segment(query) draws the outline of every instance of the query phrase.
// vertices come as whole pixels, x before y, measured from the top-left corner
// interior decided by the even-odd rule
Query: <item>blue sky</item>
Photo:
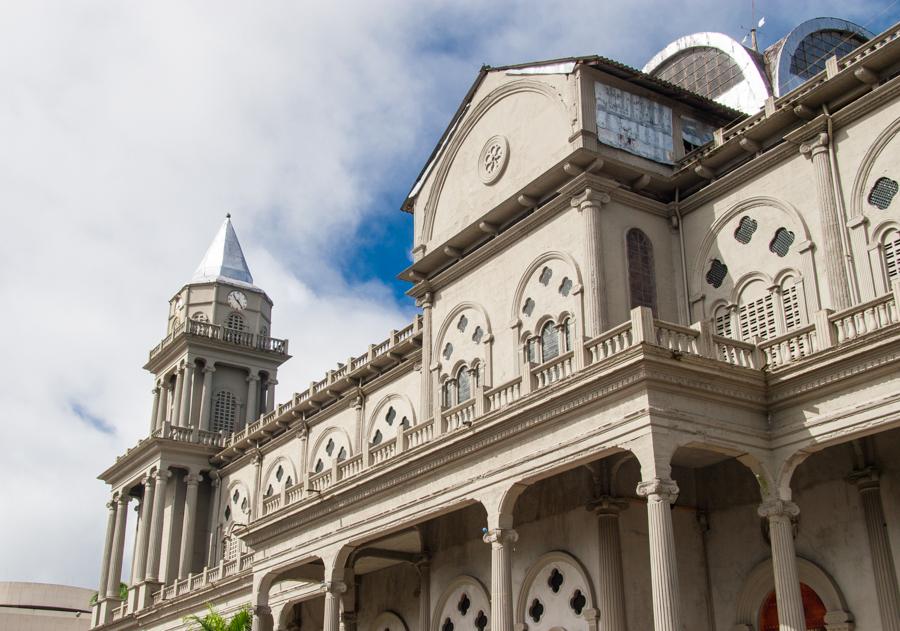
[[[0,24],[0,199],[0,296],[4,297],[0,374],[0,443],[13,446],[0,461],[1,498],[16,510],[16,520],[0,520],[0,579],[95,585],[109,491],[95,476],[148,431],[152,377],[141,370],[149,351],[164,334],[168,299],[188,280],[225,215],[230,211],[255,280],[274,299],[273,335],[290,338],[293,358],[279,373],[279,401],[408,322],[414,310],[396,274],[408,265],[412,219],[398,208],[482,64],[500,65],[572,55],[601,54],[638,67],[672,39],[699,30],[717,30],[740,38],[751,23],[750,2],[707,0],[677,3],[643,0],[629,3],[576,0],[563,3],[393,0],[332,3],[201,1],[116,2],[109,0],[4,2]],[[851,19],[877,32],[898,19],[898,0],[761,2],[756,11],[768,21],[759,38],[764,47],[810,16],[831,15]]]

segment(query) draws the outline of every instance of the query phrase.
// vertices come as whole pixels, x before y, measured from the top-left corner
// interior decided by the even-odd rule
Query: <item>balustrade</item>
[[[656,330],[656,338],[658,346],[680,353],[685,353],[697,355],[701,354],[699,346],[699,337],[700,333],[698,330],[657,320],[653,320]]]
[[[363,461],[362,454],[359,454],[348,459],[338,463],[338,479],[342,480],[357,474],[363,469]]]
[[[414,426],[404,431],[407,449],[415,448],[431,440],[433,436],[433,431],[434,425],[432,421],[427,421]]]
[[[899,321],[897,306],[894,293],[883,296],[832,315],[829,319],[835,327],[838,345],[884,328]]]
[[[810,325],[784,335],[766,341],[759,344],[759,348],[763,353],[766,359],[766,363],[769,368],[776,368],[797,361],[818,351],[818,344],[814,325]]]
[[[397,452],[397,448],[396,439],[390,439],[376,446],[370,447],[369,454],[369,464],[372,465],[380,463],[393,457]]]
[[[449,409],[442,414],[445,430],[448,432],[453,431],[464,425],[470,424],[475,419],[475,399],[469,399]]]
[[[737,366],[756,369],[760,368],[757,358],[757,347],[753,344],[718,335],[712,335],[712,341],[715,354],[714,359]]]
[[[633,345],[631,321],[619,325],[588,342],[587,347],[591,357],[591,363],[593,364],[619,354]]]
[[[573,363],[574,353],[571,351],[554,359],[537,366],[531,368],[531,374],[534,380],[534,385],[535,389],[541,389],[566,377],[573,373]]]
[[[309,488],[313,491],[321,491],[329,487],[332,482],[332,472],[331,468],[309,477]]]
[[[521,378],[517,377],[511,381],[491,389],[486,392],[487,403],[488,403],[487,411],[491,411],[503,408],[509,405],[520,398],[521,394]]]

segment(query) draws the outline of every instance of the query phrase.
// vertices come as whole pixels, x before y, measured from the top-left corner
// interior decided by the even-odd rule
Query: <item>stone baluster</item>
[[[324,584],[325,594],[323,631],[339,631],[341,602],[341,595],[347,591],[347,585],[342,581],[326,581]]]
[[[117,501],[114,499],[105,504],[108,510],[107,527],[100,571],[100,575],[98,593],[98,601],[106,597],[108,581],[111,563],[111,559],[114,542],[114,537],[116,529],[117,507]]]
[[[178,578],[183,580],[191,572],[193,559],[194,536],[196,528],[196,513],[199,482],[203,479],[201,474],[190,473],[185,477],[186,491],[182,530]]]
[[[120,587],[125,540],[125,534],[127,519],[127,508],[131,497],[124,492],[119,495],[116,510],[115,529],[112,543],[110,564],[107,578],[106,597],[120,599],[119,585]]]
[[[147,565],[145,580],[158,582],[160,578],[159,567],[162,549],[162,538],[167,484],[171,473],[167,468],[155,473],[155,487],[152,512],[148,542]]]
[[[180,404],[179,421],[179,425],[183,427],[187,427],[191,425],[191,419],[192,397],[194,385],[194,372],[195,368],[193,362],[188,362],[184,368],[183,381]]]
[[[772,499],[764,502],[758,507],[758,514],[768,520],[778,615],[780,628],[786,630],[806,630],[806,625],[794,544],[792,520],[799,514],[799,509],[795,503],[779,499]]]
[[[841,232],[843,223],[840,219],[834,191],[834,186],[829,157],[829,135],[821,131],[813,140],[803,143],[800,148],[800,153],[812,161],[816,187],[817,197],[824,239],[824,260],[827,280],[832,302],[832,307],[836,310],[842,310],[851,306],[851,296],[846,272],[845,257]]]
[[[148,474],[143,481],[144,487],[144,495],[141,505],[141,512],[136,539],[133,582],[136,584],[144,581],[146,577],[146,565],[150,531],[152,522],[152,512],[154,505],[155,486],[153,476]]]
[[[599,214],[602,206],[611,200],[607,193],[586,189],[582,195],[572,198],[571,203],[582,214],[584,223],[583,231],[584,239],[585,273],[587,285],[585,293],[587,337],[597,336],[606,328],[607,320],[602,296],[606,289],[602,256]]]
[[[599,546],[598,550],[600,574],[603,578],[599,585],[597,606],[601,614],[599,623],[601,631],[627,631],[624,583],[619,526],[619,513],[629,505],[626,501],[604,496],[590,506],[598,517]]]
[[[247,393],[246,422],[248,425],[258,418],[258,407],[257,398],[259,387],[259,378],[258,374],[252,373],[246,378],[248,384]]]
[[[158,387],[154,387],[151,391],[153,397],[149,433],[152,435],[157,428],[158,414],[160,403],[160,393],[161,389]]]
[[[900,596],[898,590],[897,578],[886,523],[880,491],[880,481],[876,469],[871,468],[854,472],[850,478],[859,491],[867,533],[882,627],[883,631],[900,631]]]
[[[198,422],[200,428],[207,431],[211,429],[210,416],[213,382],[213,376],[216,369],[210,361],[202,370],[203,376],[201,398],[200,416]]]
[[[513,616],[511,564],[511,554],[512,544],[517,541],[518,536],[515,530],[507,528],[496,528],[486,532],[483,537],[484,542],[491,544],[491,623],[490,628],[494,631],[513,631]]]
[[[647,500],[651,570],[651,581],[653,604],[654,626],[655,631],[681,631],[681,622],[679,588],[676,559],[676,553],[671,508],[677,497],[679,490],[674,480],[656,478],[638,483],[637,494]]]

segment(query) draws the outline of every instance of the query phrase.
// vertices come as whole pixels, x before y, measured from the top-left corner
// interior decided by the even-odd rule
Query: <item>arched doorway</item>
[[[825,621],[826,607],[823,601],[811,587],[801,582],[800,586],[805,616],[805,627],[807,631],[825,631]],[[775,591],[773,589],[762,603],[759,615],[759,631],[779,631],[777,603]]]

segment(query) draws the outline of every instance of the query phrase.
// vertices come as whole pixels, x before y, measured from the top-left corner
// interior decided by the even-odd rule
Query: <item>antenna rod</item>
[[[757,34],[757,30],[755,27],[751,29],[751,44],[754,51],[759,52],[758,45]]]

